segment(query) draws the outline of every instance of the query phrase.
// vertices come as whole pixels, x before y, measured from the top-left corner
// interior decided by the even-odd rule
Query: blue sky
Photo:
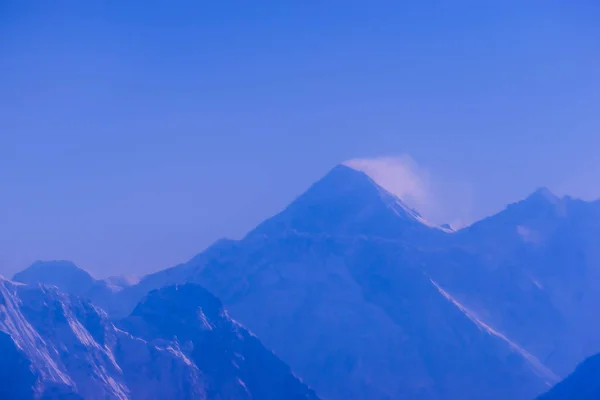
[[[490,214],[541,186],[587,199],[600,198],[600,112],[600,6],[595,2],[522,1],[390,2],[376,1],[234,2],[56,2],[10,1],[0,4],[0,273],[9,274],[38,259],[70,259],[99,276],[154,271],[186,260],[219,237],[239,237],[256,224],[279,210],[337,163],[359,159],[377,171],[395,191],[407,195],[426,217],[439,222],[467,223]]]

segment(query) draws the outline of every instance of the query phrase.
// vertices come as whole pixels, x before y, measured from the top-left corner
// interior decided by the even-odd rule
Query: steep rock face
[[[317,399],[316,394],[295,377],[287,366],[243,328],[228,317],[219,300],[202,288],[192,284],[164,289],[151,293],[117,329],[104,313],[89,302],[61,292],[55,287],[31,286],[0,280],[0,376],[2,383],[0,393],[2,399],[233,399]]]
[[[15,386],[11,393],[22,393],[16,397],[2,397],[9,399],[31,398],[25,390],[29,387],[33,396],[41,398],[74,398],[79,396],[86,399],[170,398],[180,395],[203,398],[203,387],[198,370],[170,345],[162,348],[147,343],[115,328],[108,320],[105,313],[87,302],[65,294],[53,287],[31,286],[13,283],[2,279],[0,283],[0,336],[2,348],[11,356],[3,359],[2,367],[14,369],[11,381]],[[153,372],[152,379],[147,375],[147,371]],[[182,387],[190,391],[179,391]]]
[[[261,344],[259,340],[234,321],[229,318],[218,299],[201,287],[193,284],[184,284],[161,289],[150,293],[121,324],[126,329],[135,334],[151,340],[176,340],[187,357],[204,373],[206,391],[208,398],[239,399],[317,399],[316,394],[295,377],[287,366]]]
[[[576,368],[574,372],[565,379],[556,385],[547,393],[539,397],[538,400],[570,400],[574,399],[581,400],[593,400],[600,399],[600,353],[587,359]]]
[[[29,399],[33,398],[35,391],[36,377],[32,371],[30,363],[26,356],[7,333],[0,331],[0,366],[0,398],[5,399]]]

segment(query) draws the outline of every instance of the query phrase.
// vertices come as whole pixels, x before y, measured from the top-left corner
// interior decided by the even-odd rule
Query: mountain
[[[24,270],[15,274],[12,279],[15,282],[19,282],[27,284],[39,283],[56,286],[63,291],[69,293],[77,295],[85,295],[97,284],[96,280],[86,271],[78,267],[73,262],[62,260],[54,261],[37,261]]]
[[[600,354],[590,357],[580,364],[572,374],[552,388],[549,392],[539,397],[538,400],[570,400],[574,399],[581,400],[595,400],[600,399]]]
[[[435,236],[443,231],[440,227],[431,226],[414,210],[409,207],[400,199],[378,185],[364,173],[343,165],[338,165],[279,214],[259,225],[250,235],[278,235],[284,232],[297,232],[315,235],[323,235],[350,236],[361,235],[391,239],[404,239],[414,240],[418,237],[422,239],[428,235]]]
[[[334,398],[493,398],[530,398],[556,378],[531,355],[485,326],[412,263],[413,252],[394,243],[364,238],[317,238],[294,234],[266,240],[258,243],[242,243],[226,257],[209,260],[191,280],[204,284],[221,297],[234,317],[246,325],[325,397]],[[307,359],[306,354],[318,355]]]
[[[140,282],[116,294],[122,315],[130,311],[136,302],[150,290],[168,285],[187,282],[199,283],[220,298],[233,317],[253,332],[324,398],[363,399],[414,398],[418,399],[477,398],[502,399],[509,397],[529,399],[549,388],[557,379],[541,362],[517,344],[488,326],[428,275],[421,262],[423,250],[445,246],[454,234],[425,223],[420,216],[361,172],[340,165],[334,169],[282,212],[260,225],[242,240],[221,242],[186,263],[143,278]]]
[[[55,261],[37,261],[23,271],[17,273],[13,276],[12,281],[27,284],[41,284],[51,286],[55,286],[63,292],[75,295],[92,301],[95,305],[100,307],[105,310],[110,311],[116,307],[113,302],[117,300],[113,294],[140,281],[136,277],[120,276],[110,277],[102,280],[96,279],[87,272],[70,261],[60,260]]]
[[[556,195],[544,188],[494,215],[458,231],[428,224],[419,214],[361,172],[338,165],[280,213],[260,224],[240,241],[222,240],[183,264],[143,277],[138,283],[91,299],[115,318],[127,317],[150,291],[177,284],[198,283],[219,297],[230,314],[255,334],[324,398],[371,399],[407,398],[423,399],[534,398],[570,372],[581,359],[600,351],[600,327],[595,314],[600,295],[600,248],[596,245],[600,232],[600,202],[588,202]]]
[[[186,349],[182,350],[180,342],[173,337],[159,339],[160,323],[173,313],[172,305],[160,306],[160,302],[152,297],[141,305],[125,325],[138,318],[148,322],[148,331],[137,329],[138,336],[116,327],[102,310],[75,296],[62,293],[55,287],[25,285],[0,279],[0,379],[0,399],[52,398],[61,399],[161,399],[169,398],[200,399],[256,398],[255,386],[260,391],[273,382],[281,382],[280,398],[316,398],[312,392],[296,379],[285,365],[263,347],[243,329],[224,316],[222,309],[218,309],[214,297],[199,289],[201,295],[195,297],[184,291],[185,297],[178,300],[177,293],[171,296],[173,301],[180,305],[192,299],[201,319],[188,318],[187,325],[190,329],[200,323],[211,328],[190,350],[190,341],[185,341]],[[250,355],[253,369],[249,372],[246,361],[235,357]],[[150,317],[145,312],[145,307],[150,301],[155,307]],[[191,361],[183,351],[201,355]],[[217,343],[221,345],[216,352],[214,347],[202,347]],[[236,360],[241,367],[229,365]],[[159,316],[159,310],[163,310],[165,319]],[[188,303],[188,311],[193,313],[193,309]],[[150,323],[155,323],[156,330],[152,329]],[[219,382],[223,386],[215,386],[213,382]]]
[[[139,398],[172,398],[180,393],[192,393],[199,396],[203,394],[200,372],[173,346],[157,347],[114,327],[104,312],[75,296],[62,293],[56,287],[34,286],[14,283],[1,279],[0,284],[0,335],[3,352],[0,370],[6,370],[16,366],[7,382],[17,382],[18,386],[7,399],[50,398],[118,399]]]
[[[186,263],[143,277],[140,282],[117,296],[119,300],[107,306],[111,315],[122,317],[128,314],[138,302],[148,291],[168,285],[186,282],[197,273],[198,268],[218,257],[225,257],[233,250],[249,243],[260,244],[267,238],[289,235],[309,235],[316,238],[339,237],[351,238],[362,237],[386,240],[402,243],[412,243],[418,246],[435,244],[448,235],[449,230],[427,223],[418,212],[407,206],[403,201],[380,186],[364,173],[343,165],[338,165],[301,195],[280,213],[262,223],[249,233],[243,241],[221,240]]]
[[[244,398],[265,399],[317,399],[315,393],[297,379],[286,365],[262,345],[258,339],[237,323],[230,319],[219,300],[200,286],[192,284],[186,284],[163,288],[152,292],[137,306],[131,315],[119,324],[125,329],[148,340],[176,340],[186,355],[201,371],[205,372],[205,390],[208,398],[240,399]]]
[[[554,371],[563,376],[570,372],[582,359],[600,351],[600,323],[597,318],[597,305],[600,301],[600,249],[597,245],[600,234],[600,202],[588,202],[568,197],[558,197],[546,189],[540,189],[524,200],[510,205],[504,210],[452,235],[452,242],[434,251],[422,253],[420,261],[431,276],[458,299],[467,305],[485,321],[527,349]]]

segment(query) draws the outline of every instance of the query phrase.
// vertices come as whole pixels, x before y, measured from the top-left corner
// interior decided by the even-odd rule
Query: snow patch
[[[543,289],[543,285],[540,284],[539,281],[538,281],[534,278],[531,279],[533,284],[539,289]]]
[[[538,244],[541,242],[541,236],[538,232],[523,225],[519,225],[515,228],[517,233],[525,243]]]
[[[245,383],[239,378],[237,378],[237,380],[238,384],[242,387],[248,396],[251,396],[251,392],[248,389]]]
[[[48,346],[44,340],[26,319],[20,310],[20,300],[15,292],[9,286],[13,284],[3,279],[0,283],[0,293],[5,301],[3,305],[0,305],[0,329],[9,334],[17,346],[31,359],[32,363],[38,370],[43,379],[53,381],[73,388],[75,384],[66,372],[59,367],[50,354]]]
[[[213,327],[204,313],[202,307],[199,307],[197,313],[198,318],[202,324],[203,327],[207,330],[212,331],[213,329]]]
[[[476,316],[476,314],[460,303],[447,292],[440,287],[433,279],[429,278],[431,282],[441,294],[461,311],[476,325],[483,331],[504,341],[515,351],[522,355],[532,366],[537,375],[546,379],[547,379],[547,384],[551,385],[559,380],[559,377],[543,364],[534,356],[499,332],[482,321]]]
[[[177,347],[169,346],[167,346],[165,350],[171,353],[172,354],[176,357],[182,359],[185,364],[189,366],[194,366],[193,362]]]

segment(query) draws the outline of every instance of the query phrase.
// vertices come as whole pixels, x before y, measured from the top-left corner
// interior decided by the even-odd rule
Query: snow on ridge
[[[129,390],[125,385],[116,381],[107,370],[103,362],[103,355],[107,358],[118,373],[122,373],[122,369],[118,364],[114,356],[108,347],[100,346],[85,327],[80,322],[73,313],[71,308],[67,306],[70,297],[57,290],[55,294],[60,298],[60,305],[69,327],[77,340],[84,346],[94,351],[88,354],[91,356],[90,364],[97,378],[108,388],[111,393],[119,399],[125,400],[129,398],[128,394]]]
[[[430,282],[434,285],[440,294],[453,304],[480,329],[491,335],[496,337],[507,343],[511,348],[525,358],[532,366],[537,375],[548,380],[546,384],[551,385],[560,380],[558,376],[541,362],[536,357],[502,334],[478,318],[476,314],[460,303],[431,278],[429,278]]]
[[[178,343],[175,342],[173,345],[169,345],[164,348],[156,347],[160,350],[164,350],[170,353],[175,357],[180,359],[187,365],[191,367],[196,367],[194,363],[183,353],[179,347]]]
[[[416,221],[426,226],[431,228],[440,230],[447,233],[451,233],[455,232],[451,229],[448,229],[436,224],[432,223],[426,219],[417,211],[411,208],[399,198],[395,195],[391,194],[395,199],[395,202],[389,206],[394,212],[398,217],[403,217],[397,209],[396,206],[398,206],[410,217]]]
[[[102,348],[99,345],[81,323],[74,317],[72,313],[66,305],[61,301],[61,307],[66,318],[69,326],[71,330],[79,341],[82,344],[87,347],[92,347],[98,349]]]
[[[237,379],[237,383],[244,389],[245,393],[249,396],[251,396],[251,393],[247,387],[247,386],[243,380],[242,380],[238,377]]]
[[[197,311],[198,317],[203,327],[207,330],[212,331],[213,329],[213,327],[204,313],[202,307],[199,307]]]
[[[12,280],[5,277],[1,274],[0,275],[0,286],[3,282],[7,282],[10,284],[14,286],[24,286],[27,285],[21,282],[12,281]]]
[[[0,306],[0,311],[3,311],[4,318],[0,319],[0,330],[9,334],[15,343],[31,360],[42,376],[46,379],[73,387],[76,385],[66,372],[61,369],[50,355],[47,343],[44,340],[28,321],[21,312],[19,306],[21,301],[15,293],[10,291],[6,284],[7,281],[0,281],[0,294],[5,299],[5,304]]]
[[[415,204],[417,208],[421,206],[426,207],[427,203],[431,201],[433,197],[429,183],[428,174],[423,170],[407,155],[399,157],[358,158],[345,161],[341,165],[365,174],[385,197],[392,197],[408,216],[427,226],[441,230],[449,233],[454,231],[430,222],[414,209]],[[403,200],[407,197],[413,200],[410,206]]]
[[[4,304],[0,305],[0,315],[4,315],[0,320],[0,329],[10,335],[16,346],[20,348],[31,362],[33,367],[40,375],[41,381],[54,382],[61,384],[76,390],[77,384],[64,364],[57,348],[68,349],[67,343],[54,343],[50,340],[44,339],[22,312],[21,307],[22,300],[18,296],[17,289],[20,285],[14,285],[7,281],[0,281],[0,295],[4,300]],[[61,292],[40,284],[39,289],[42,295],[50,296],[57,301],[60,310],[64,316],[69,330],[74,336],[75,340],[79,342],[86,348],[91,349],[90,354],[86,353],[92,373],[102,384],[109,394],[117,399],[124,400],[129,398],[129,391],[127,387],[114,379],[103,363],[106,358],[118,372],[123,373],[111,351],[106,347],[101,347],[75,316],[70,306],[69,298]]]

